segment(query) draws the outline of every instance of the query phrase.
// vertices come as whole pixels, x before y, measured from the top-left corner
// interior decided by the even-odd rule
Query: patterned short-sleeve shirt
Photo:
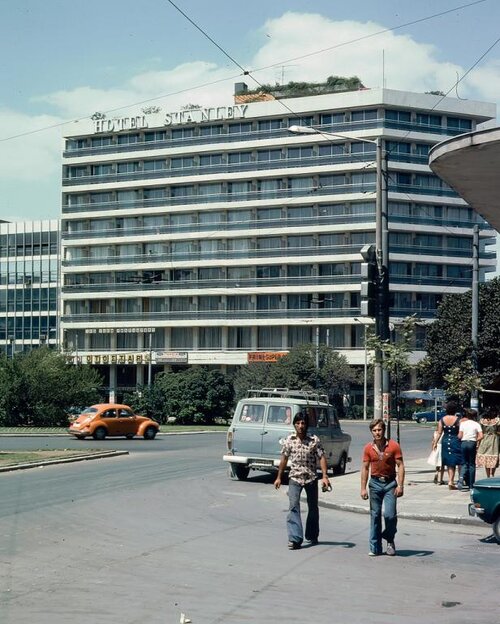
[[[324,449],[318,436],[314,435],[306,435],[302,441],[295,433],[288,436],[283,444],[281,453],[289,459],[289,477],[300,484],[304,485],[316,479],[317,462],[325,454]]]

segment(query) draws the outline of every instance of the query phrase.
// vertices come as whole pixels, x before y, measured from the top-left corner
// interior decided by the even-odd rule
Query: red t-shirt
[[[369,462],[371,476],[376,477],[395,478],[396,474],[396,460],[402,459],[402,452],[399,444],[392,439],[387,441],[384,448],[381,453],[374,442],[366,444],[363,450],[362,462]]]

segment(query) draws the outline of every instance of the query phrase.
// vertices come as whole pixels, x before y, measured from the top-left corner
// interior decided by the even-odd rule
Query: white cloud
[[[411,36],[392,31],[369,37],[374,33],[384,30],[384,26],[374,22],[334,21],[317,14],[287,12],[280,17],[266,21],[260,32],[263,44],[244,65],[251,69],[269,66],[275,66],[256,73],[258,81],[275,83],[283,74],[285,81],[324,81],[329,75],[358,76],[367,87],[381,87],[383,82],[383,55],[385,68],[385,87],[420,92],[434,90],[448,91],[464,69],[454,63],[439,61],[438,54],[443,53],[434,45],[416,42]],[[148,100],[170,111],[188,103],[212,105],[230,100],[235,82],[246,81],[252,89],[256,84],[248,77],[242,77],[239,68],[200,61],[193,61],[162,70],[149,70],[133,76],[118,88],[98,89],[89,85],[38,96],[31,101],[43,112],[32,117],[7,109],[0,114],[0,139],[57,123],[91,115],[95,111],[109,111],[119,108],[126,114],[131,111],[130,104]],[[60,176],[61,129],[55,129],[0,143],[0,182],[12,186],[12,180],[36,180],[53,175],[53,184],[59,190]],[[461,97],[496,100],[500,91],[500,60],[479,65],[461,84],[458,92]],[[297,58],[336,45],[332,50],[305,58]],[[224,79],[228,80],[202,88],[194,87]],[[54,115],[43,113],[49,105]],[[342,44],[354,40],[358,42],[347,45]],[[175,94],[156,99],[166,94]]]

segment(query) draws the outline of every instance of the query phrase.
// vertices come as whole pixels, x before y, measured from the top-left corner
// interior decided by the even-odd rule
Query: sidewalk
[[[470,501],[469,491],[449,490],[447,485],[438,486],[433,483],[434,470],[424,458],[405,462],[406,472],[404,496],[398,499],[398,517],[403,518],[455,524],[484,525],[482,521],[468,515],[468,505]],[[360,496],[360,474],[358,470],[341,476],[334,477],[332,481],[333,491],[325,493],[319,492],[319,506],[358,513],[369,513],[369,501],[362,500]],[[445,483],[447,478],[445,470]]]

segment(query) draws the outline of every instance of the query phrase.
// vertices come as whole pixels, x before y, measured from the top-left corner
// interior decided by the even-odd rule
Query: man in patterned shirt
[[[327,475],[327,464],[324,450],[319,438],[315,435],[307,435],[308,423],[307,414],[301,412],[296,414],[293,420],[295,432],[287,437],[282,447],[282,455],[277,476],[274,485],[277,490],[281,485],[283,473],[290,458],[289,485],[289,512],[287,516],[288,548],[292,550],[300,549],[304,536],[300,510],[300,496],[303,488],[306,492],[308,507],[305,535],[306,541],[313,545],[318,543],[319,529],[318,487],[317,480],[317,463],[319,458],[322,475],[322,482],[323,488],[332,488]]]

